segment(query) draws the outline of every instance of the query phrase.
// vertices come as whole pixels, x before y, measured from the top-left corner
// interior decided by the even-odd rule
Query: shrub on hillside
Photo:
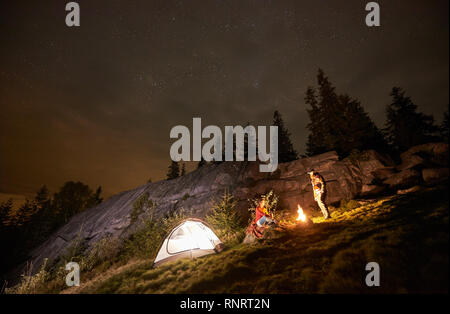
[[[50,276],[49,272],[46,269],[47,259],[45,259],[41,267],[39,272],[34,275],[31,275],[32,265],[31,263],[27,263],[26,271],[21,275],[21,279],[19,283],[13,287],[9,288],[5,288],[5,294],[34,294],[39,292],[42,287],[48,280]]]
[[[90,270],[101,264],[106,262],[111,263],[115,261],[120,253],[121,243],[119,239],[115,237],[110,236],[106,236],[94,244],[93,248],[89,252],[85,253],[85,257],[81,266],[83,269]]]
[[[219,237],[224,242],[228,242],[235,239],[240,236],[241,231],[242,232],[245,225],[243,219],[236,210],[236,206],[237,202],[234,198],[232,194],[227,191],[225,191],[221,198],[218,200],[213,201],[213,206],[210,214],[206,216],[206,222],[210,224],[214,229]]]
[[[340,201],[340,205],[339,208],[340,210],[347,211],[355,209],[361,206],[359,202],[355,200],[344,200],[344,199]]]
[[[142,224],[137,231],[130,235],[129,238],[124,241],[122,252],[121,251],[122,258],[128,259],[132,257],[155,257],[158,249],[168,232],[174,228],[175,226],[188,217],[183,209],[182,210],[170,214],[165,217],[159,218],[155,217],[153,210],[148,212],[144,217]]]

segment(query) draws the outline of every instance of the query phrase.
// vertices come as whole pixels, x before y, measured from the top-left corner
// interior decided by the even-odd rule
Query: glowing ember
[[[306,220],[306,216],[303,211],[303,210],[299,204],[298,207],[298,216],[296,220],[298,221],[302,221],[305,222]]]

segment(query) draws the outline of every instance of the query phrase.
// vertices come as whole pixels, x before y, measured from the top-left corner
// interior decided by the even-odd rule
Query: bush
[[[96,266],[107,261],[112,262],[117,258],[120,252],[120,246],[121,244],[119,238],[114,238],[110,236],[107,236],[96,242],[94,246],[87,254],[86,258],[83,259],[83,263],[80,266],[82,269],[91,270]]]
[[[220,200],[213,201],[213,206],[210,214],[206,216],[206,222],[213,226],[218,235],[223,242],[229,242],[236,239],[243,230],[244,224],[242,217],[237,212],[235,207],[237,202],[232,195],[227,191],[225,191]]]
[[[133,257],[137,257],[152,258],[156,256],[158,248],[168,232],[183,220],[187,218],[186,214],[182,208],[179,212],[176,212],[162,218],[156,218],[153,213],[153,211],[148,212],[144,219],[142,224],[137,231],[132,234],[125,240],[122,251],[122,257],[126,259]]]
[[[38,292],[44,285],[49,279],[49,273],[46,269],[47,259],[45,259],[43,263],[39,272],[34,275],[31,275],[32,263],[28,264],[25,272],[22,276],[20,283],[10,288],[5,288],[5,294],[34,294]]]

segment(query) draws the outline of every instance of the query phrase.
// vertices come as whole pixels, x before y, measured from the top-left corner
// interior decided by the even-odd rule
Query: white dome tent
[[[184,221],[172,230],[163,242],[155,259],[154,266],[158,266],[163,263],[176,260],[180,258],[194,258],[210,254],[216,253],[222,249],[222,242],[206,224],[206,223],[198,219],[191,218]]]

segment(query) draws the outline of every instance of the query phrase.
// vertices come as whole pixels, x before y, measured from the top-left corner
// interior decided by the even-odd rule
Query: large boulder
[[[417,167],[425,164],[426,160],[422,157],[416,154],[408,154],[402,156],[402,163],[395,168],[399,171],[401,171]]]
[[[376,180],[381,181],[382,181],[390,177],[397,172],[395,168],[396,167],[383,167],[373,171],[372,174]]]
[[[360,176],[363,184],[367,185],[371,185],[377,180],[382,180],[388,177],[395,172],[394,168],[395,164],[390,157],[382,155],[374,150],[364,151],[361,155],[360,160],[357,161],[357,165],[360,172]]]
[[[400,195],[404,195],[409,193],[413,193],[421,190],[422,189],[421,186],[416,185],[416,186],[411,187],[406,189],[401,189],[397,190],[396,194]]]
[[[411,156],[414,155],[421,157],[421,158],[437,165],[444,166],[448,166],[449,158],[449,147],[448,143],[428,143],[412,147],[405,152],[400,155],[402,161],[405,161],[411,159]]]
[[[405,188],[413,186],[422,182],[429,183],[434,183],[449,177],[448,176],[448,164],[449,150],[448,143],[428,143],[412,147],[400,155],[401,163],[396,166],[397,173],[392,174],[382,182],[392,188]]]
[[[423,169],[422,172],[422,176],[425,183],[436,183],[449,178],[449,168],[431,168],[429,169]]]
[[[263,174],[259,172],[257,164],[249,166],[243,177],[246,184],[238,188],[235,192],[235,196],[242,201],[250,198],[257,197],[272,190],[280,197],[280,208],[296,210],[298,203],[304,208],[311,210],[315,208],[316,204],[313,196],[311,183],[307,172],[312,169],[319,172],[325,178],[327,190],[326,201],[329,203],[336,203],[343,199],[350,199],[358,195],[361,190],[362,182],[364,180],[359,167],[346,161],[340,161],[336,152],[333,151],[322,154],[285,163],[280,164],[277,170],[272,174]]]
[[[375,185],[370,184],[366,185],[363,185],[362,188],[360,195],[364,197],[372,196],[377,195],[385,191],[386,187],[387,186],[381,185]]]
[[[387,179],[382,182],[387,185],[392,189],[397,188],[404,188],[419,184],[421,180],[421,175],[420,171],[413,169],[408,169],[403,171],[402,171],[393,175]]]

